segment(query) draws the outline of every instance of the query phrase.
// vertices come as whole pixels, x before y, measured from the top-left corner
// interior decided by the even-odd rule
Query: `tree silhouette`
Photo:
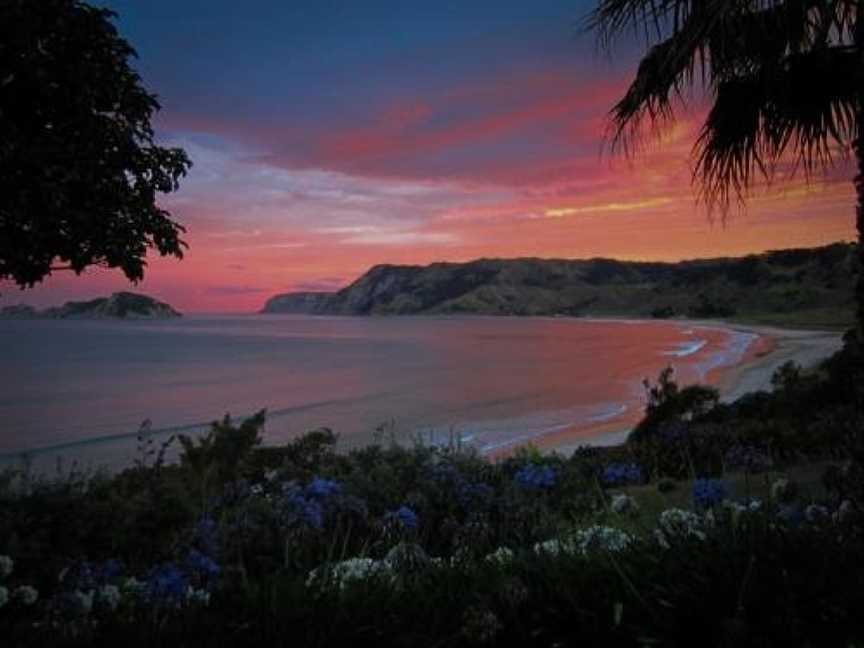
[[[632,29],[643,38],[648,49],[626,94],[612,109],[613,143],[631,154],[647,129],[662,127],[673,119],[686,89],[702,87],[713,102],[694,148],[695,160],[694,179],[703,203],[725,212],[732,200],[745,201],[752,185],[761,178],[769,182],[778,169],[789,165],[791,174],[800,171],[807,177],[832,165],[836,155],[853,150],[858,162],[854,181],[857,195],[858,260],[864,261],[864,71],[864,17],[857,0],[601,0],[587,22],[598,34],[601,45],[608,48],[619,35]],[[860,273],[856,290],[858,342],[864,342],[864,273]]]
[[[11,279],[21,286],[32,286],[56,269],[68,269],[80,273],[89,266],[119,267],[133,282],[142,279],[149,249],[182,258],[182,227],[155,204],[156,194],[174,191],[191,164],[183,149],[156,146],[150,120],[159,107],[154,95],[147,92],[129,62],[136,54],[111,23],[114,13],[76,0],[0,0],[0,279]]]

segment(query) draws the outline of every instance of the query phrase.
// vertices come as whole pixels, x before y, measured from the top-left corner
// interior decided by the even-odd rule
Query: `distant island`
[[[282,313],[359,315],[464,314],[501,315],[536,315],[725,318],[746,318],[766,321],[820,325],[843,325],[851,321],[856,267],[853,244],[839,243],[817,248],[780,250],[742,257],[682,261],[677,263],[629,262],[600,258],[584,260],[525,259],[482,259],[465,263],[436,263],[426,266],[377,265],[339,292],[301,292],[276,295],[266,302],[262,313]]]
[[[145,295],[128,292],[117,292],[108,297],[103,297],[81,302],[69,301],[62,306],[49,308],[41,311],[26,305],[8,306],[0,309],[0,318],[29,319],[35,318],[48,319],[165,319],[182,317],[181,313],[169,305]]]

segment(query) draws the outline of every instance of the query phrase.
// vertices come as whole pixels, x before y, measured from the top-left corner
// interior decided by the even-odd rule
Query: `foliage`
[[[703,414],[718,403],[719,393],[715,388],[698,385],[691,385],[680,389],[672,379],[674,371],[672,367],[667,367],[660,373],[657,383],[653,385],[646,379],[643,384],[647,393],[647,402],[645,416],[636,426],[630,434],[629,441],[636,443],[650,440],[657,437],[663,429],[671,424],[690,420]]]
[[[9,278],[21,286],[32,286],[56,269],[56,259],[78,274],[91,265],[118,267],[134,282],[143,278],[146,253],[152,249],[161,254],[182,257],[181,226],[171,219],[169,213],[155,204],[157,194],[174,191],[191,164],[182,149],[157,146],[150,121],[160,106],[129,64],[135,53],[112,24],[113,13],[77,0],[1,0],[0,5],[0,239],[0,279]]]

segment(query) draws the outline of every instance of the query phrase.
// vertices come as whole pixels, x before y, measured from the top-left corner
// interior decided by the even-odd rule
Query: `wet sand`
[[[708,373],[706,382],[720,389],[721,401],[730,402],[749,392],[771,389],[771,378],[778,367],[791,360],[805,368],[810,368],[840,349],[842,345],[842,333],[837,331],[787,329],[765,326],[755,326],[709,320],[676,320],[689,325],[714,327],[759,335],[749,346],[742,360],[736,366],[713,370]],[[587,429],[566,429],[538,440],[536,444],[541,450],[568,455],[581,445],[608,446],[624,443],[631,428],[642,418],[642,411],[633,411],[627,416]]]

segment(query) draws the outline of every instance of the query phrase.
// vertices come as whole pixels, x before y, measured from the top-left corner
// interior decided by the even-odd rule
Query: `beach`
[[[675,320],[693,326],[725,329],[758,336],[750,344],[740,362],[733,366],[709,371],[705,381],[719,389],[721,402],[731,402],[750,392],[771,389],[771,379],[776,370],[787,362],[793,362],[806,369],[811,368],[840,349],[842,345],[842,331],[791,329],[769,326],[751,325],[712,320]],[[553,452],[568,455],[591,439],[590,445],[608,446],[621,444],[625,441],[631,429],[642,418],[642,412],[633,411],[625,418],[598,425],[589,429],[566,429],[543,437],[536,445],[544,452]]]

